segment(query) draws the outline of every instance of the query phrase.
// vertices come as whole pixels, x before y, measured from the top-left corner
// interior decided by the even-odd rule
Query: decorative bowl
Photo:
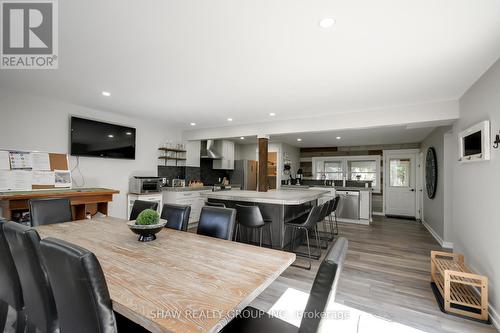
[[[147,242],[152,241],[156,239],[156,234],[162,230],[168,222],[166,220],[160,219],[158,224],[148,225],[137,225],[135,220],[129,221],[127,224],[130,229],[134,233],[139,235],[138,241],[143,242]]]

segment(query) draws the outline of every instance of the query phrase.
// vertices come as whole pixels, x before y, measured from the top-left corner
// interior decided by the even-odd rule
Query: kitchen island
[[[329,193],[329,191],[323,190],[274,190],[266,192],[230,190],[232,191],[225,191],[206,193],[202,194],[211,202],[223,203],[229,208],[236,208],[236,205],[258,205],[265,220],[272,221],[273,247],[279,249],[283,249],[289,245],[291,239],[290,230],[285,235],[285,223],[306,216],[312,207],[317,205],[318,199]],[[266,227],[264,230],[263,244],[270,246],[270,240]],[[245,232],[246,237],[252,241],[256,240],[254,236]]]

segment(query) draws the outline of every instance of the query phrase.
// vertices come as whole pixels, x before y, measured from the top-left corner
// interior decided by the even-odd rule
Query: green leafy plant
[[[136,220],[136,224],[139,225],[151,225],[158,224],[160,219],[160,217],[157,211],[150,209],[146,209],[139,214]]]

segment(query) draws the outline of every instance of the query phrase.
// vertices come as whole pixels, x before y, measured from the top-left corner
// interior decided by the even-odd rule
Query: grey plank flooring
[[[380,217],[376,217],[374,222],[369,226],[350,224],[340,224],[340,235],[349,239],[349,250],[338,288],[336,303],[358,310],[429,333],[459,333],[463,332],[484,333],[498,332],[492,325],[487,325],[445,314],[440,311],[430,287],[430,250],[443,250],[420,222]],[[309,294],[320,261],[315,261],[311,272],[291,266],[251,304],[255,307],[267,312],[289,287]],[[358,328],[353,331],[368,332]]]

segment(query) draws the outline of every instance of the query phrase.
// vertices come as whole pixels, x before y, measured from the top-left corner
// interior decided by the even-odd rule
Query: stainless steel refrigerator
[[[236,184],[241,184],[241,190],[257,190],[258,168],[258,162],[254,160],[236,160],[234,163],[234,169],[231,181],[231,183]]]

